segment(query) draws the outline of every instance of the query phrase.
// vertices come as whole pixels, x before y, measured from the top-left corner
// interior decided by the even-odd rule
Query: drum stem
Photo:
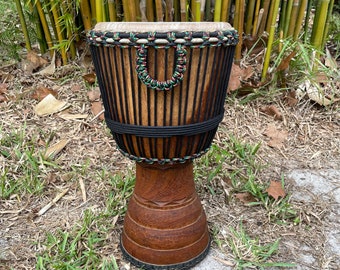
[[[134,193],[129,203],[127,212],[125,218],[121,244],[123,252],[128,260],[134,264],[145,269],[188,269],[201,260],[206,256],[210,245],[210,238],[205,214],[195,188],[193,173],[193,165],[191,161],[183,164],[165,165],[137,163],[136,168],[136,184]]]

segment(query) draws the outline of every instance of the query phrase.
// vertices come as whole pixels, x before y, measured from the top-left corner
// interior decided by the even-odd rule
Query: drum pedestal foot
[[[124,226],[121,241],[121,249],[126,258],[133,264],[144,269],[188,269],[198,263],[207,255],[210,245],[210,238],[207,225],[206,217],[195,188],[193,173],[193,165],[191,161],[183,164],[169,165],[147,164],[137,163],[136,168],[136,183],[133,196],[130,200],[124,222]]]

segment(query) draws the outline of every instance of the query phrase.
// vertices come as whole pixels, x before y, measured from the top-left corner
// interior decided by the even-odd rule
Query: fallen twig
[[[42,215],[46,212],[57,202],[69,191],[69,188],[68,188],[64,190],[60,193],[49,203],[38,212],[38,216],[40,216]]]
[[[85,185],[83,179],[80,178],[79,180],[80,190],[81,188],[83,202],[86,202],[87,199]]]

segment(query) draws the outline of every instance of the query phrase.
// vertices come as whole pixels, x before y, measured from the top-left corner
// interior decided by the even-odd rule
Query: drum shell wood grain
[[[130,47],[126,48],[116,47],[93,46],[97,60],[96,71],[101,87],[106,116],[114,121],[139,126],[152,126],[156,127],[169,126],[180,126],[201,123],[217,116],[223,114],[223,107],[230,70],[230,65],[225,65],[232,58],[233,50],[228,46],[193,48],[187,47],[187,69],[184,74],[184,78],[182,82],[169,91],[157,91],[149,88],[138,79],[136,69],[136,47]],[[205,132],[197,131],[197,134],[154,138],[143,136],[137,136],[133,134],[121,134],[111,131],[120,149],[124,152],[135,157],[162,159],[182,158],[198,154],[208,149],[217,131],[217,127]],[[171,47],[167,49],[163,48],[157,49],[149,46],[147,60],[149,74],[154,78],[163,81],[168,79],[172,76],[176,60],[176,49]]]
[[[188,261],[198,256],[208,248],[210,240],[205,214],[196,192],[193,177],[193,168],[192,161],[184,164],[170,165],[156,165],[136,164],[136,185],[133,196],[130,200],[124,222],[124,228],[122,236],[122,246],[131,256],[143,262],[155,265],[163,265],[181,263]]]

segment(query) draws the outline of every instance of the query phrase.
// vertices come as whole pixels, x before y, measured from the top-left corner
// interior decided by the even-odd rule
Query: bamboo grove
[[[266,52],[262,75],[266,76],[273,44],[276,40],[289,38],[311,44],[318,50],[322,50],[328,35],[328,29],[335,0],[140,0],[25,0],[25,2],[15,0],[17,9],[24,35],[27,49],[31,49],[32,38],[27,28],[28,24],[34,25],[36,38],[42,52],[58,50],[64,64],[76,57],[76,42],[84,38],[86,31],[90,30],[97,22],[110,21],[222,21],[230,22],[241,34],[234,61],[238,63],[242,57],[242,51],[243,39],[251,37],[252,40],[260,39],[266,34]]]

